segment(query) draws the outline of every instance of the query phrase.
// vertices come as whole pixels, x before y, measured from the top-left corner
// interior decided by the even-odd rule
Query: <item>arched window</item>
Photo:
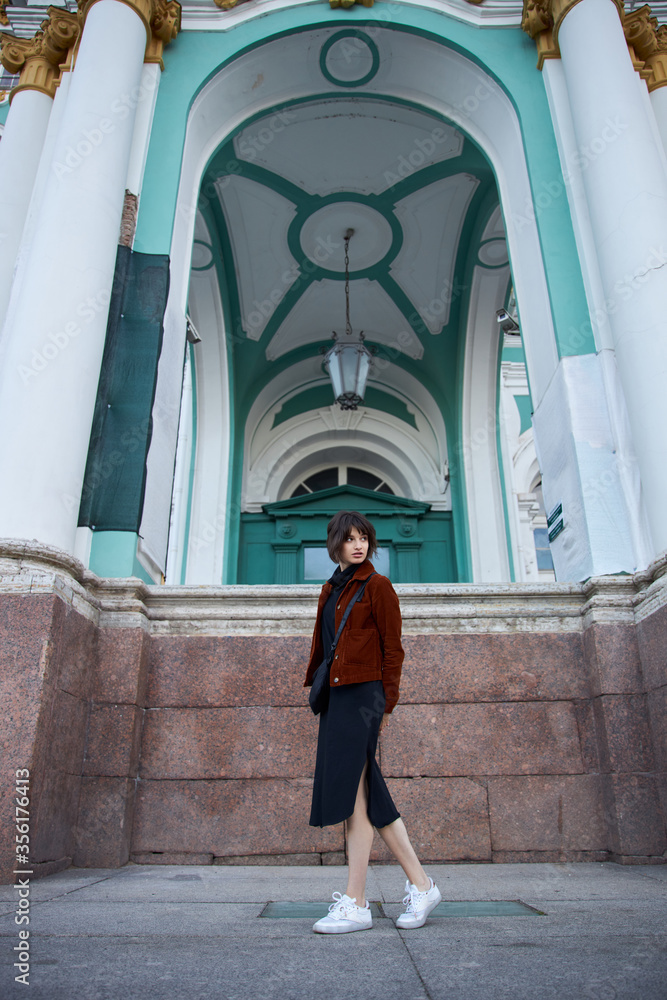
[[[365,470],[353,467],[341,466],[335,466],[315,473],[303,480],[292,493],[290,497],[296,497],[343,485],[350,485],[382,493],[394,495],[394,491],[383,479]]]

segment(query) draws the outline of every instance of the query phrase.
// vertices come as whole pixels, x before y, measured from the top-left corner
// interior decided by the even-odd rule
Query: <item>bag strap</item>
[[[373,575],[377,575],[374,571],[361,585],[347,606],[340,624],[330,649],[327,659],[331,657],[335,649],[353,606],[362,596],[365,590],[367,584]]]

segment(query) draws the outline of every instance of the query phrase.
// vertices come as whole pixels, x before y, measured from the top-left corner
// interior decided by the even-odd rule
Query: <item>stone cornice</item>
[[[19,83],[12,92],[12,96],[22,90],[38,90],[53,99],[63,66],[77,41],[80,29],[76,15],[60,8],[51,6],[47,9],[48,17],[41,24],[40,28],[31,39],[18,38],[8,33],[0,33],[0,63],[13,75],[21,73]]]
[[[319,585],[220,586],[222,587],[149,585],[136,578],[103,580],[84,568],[79,561],[61,551],[32,542],[0,541],[0,594],[54,594],[90,620],[103,627],[141,627],[156,635],[309,635],[313,626]],[[404,634],[534,633],[581,632],[594,623],[637,623],[667,605],[667,557],[663,556],[642,572],[629,576],[595,577],[583,583],[485,584],[405,584],[396,586],[403,614]]]

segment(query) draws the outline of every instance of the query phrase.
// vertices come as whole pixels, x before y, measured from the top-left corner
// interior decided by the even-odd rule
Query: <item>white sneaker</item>
[[[423,926],[428,916],[442,900],[441,893],[429,876],[430,888],[425,891],[421,891],[407,880],[405,886],[407,894],[403,900],[407,910],[397,918],[396,927],[404,929],[411,929]]]
[[[367,900],[365,907],[360,907],[356,904],[356,900],[338,892],[333,892],[334,903],[329,906],[329,914],[316,922],[312,929],[318,933],[342,933],[358,931],[371,928],[372,922],[370,907]]]

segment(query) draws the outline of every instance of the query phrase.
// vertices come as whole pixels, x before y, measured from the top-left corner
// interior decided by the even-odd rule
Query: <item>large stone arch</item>
[[[438,40],[391,26],[374,28],[373,41],[385,55],[386,70],[368,83],[364,91],[389,99],[397,100],[450,121],[466,133],[483,152],[494,169],[500,199],[517,298],[520,304],[527,364],[534,396],[540,399],[556,367],[558,357],[542,252],[535,217],[526,217],[525,206],[531,203],[531,188],[519,119],[512,101],[493,76],[473,60]],[[180,390],[183,328],[190,281],[190,267],[199,189],[206,164],[225,138],[253,117],[312,96],[313,88],[306,71],[312,66],[313,53],[337,28],[327,27],[304,31],[265,42],[229,62],[204,85],[192,103],[187,125],[171,249],[171,288],[165,323],[165,339],[156,395],[156,407],[163,419],[156,423],[149,457],[143,534],[155,537],[155,549],[166,542],[166,525],[159,526],[161,501],[172,474],[178,414],[174,401]],[[508,580],[505,531],[498,517],[490,524],[471,504],[467,510],[474,551],[486,547],[491,533],[496,556],[492,576]],[[470,430],[488,421],[489,401],[468,394],[466,421]],[[208,492],[207,507],[219,513],[229,501],[223,475],[217,474],[217,486]],[[465,471],[471,496],[479,494],[474,460]],[[213,548],[225,546],[225,519],[216,515],[218,526]],[[486,362],[490,359],[489,339],[493,331],[486,328]],[[493,489],[497,495],[501,484],[492,468]],[[271,88],[256,83],[261,79],[271,79]],[[476,538],[483,525],[485,538]],[[206,433],[201,421],[197,433]]]

